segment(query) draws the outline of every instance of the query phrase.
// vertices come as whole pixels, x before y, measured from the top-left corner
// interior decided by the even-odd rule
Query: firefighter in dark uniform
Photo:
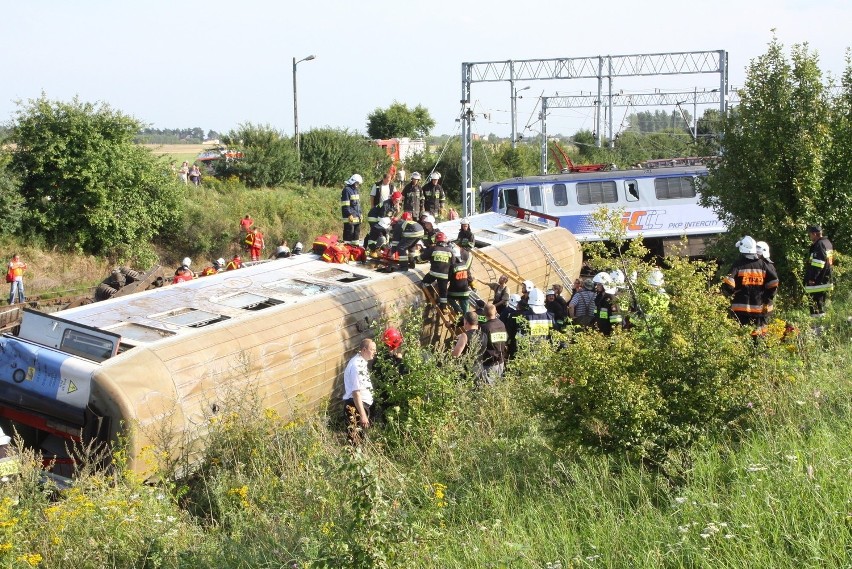
[[[465,314],[468,310],[470,296],[474,279],[472,272],[472,256],[470,252],[455,245],[452,245],[453,255],[449,275],[448,297],[449,305],[461,315]]]
[[[421,176],[419,172],[414,172],[409,183],[402,189],[403,201],[403,211],[411,213],[413,218],[419,219],[424,211],[423,200],[424,202],[421,184]]]
[[[723,279],[722,286],[723,291],[731,296],[731,310],[733,315],[741,325],[751,325],[758,329],[762,326],[765,314],[770,310],[779,283],[777,273],[772,264],[766,262],[757,256],[757,246],[755,241],[751,236],[746,236],[736,243],[740,253],[739,258],[734,262],[730,271]]]
[[[343,234],[342,238],[344,243],[352,245],[359,245],[361,217],[362,217],[359,190],[359,188],[363,182],[363,178],[358,174],[353,174],[347,181],[342,191],[340,201],[343,224]]]
[[[434,283],[438,293],[439,305],[440,309],[446,307],[447,303],[448,282],[453,254],[452,249],[448,243],[448,237],[442,232],[438,232],[435,237],[435,244],[427,250],[427,258],[430,262],[430,266],[428,274],[423,277],[422,286],[428,286]]]
[[[425,210],[434,215],[436,219],[443,219],[446,200],[446,195],[443,188],[439,182],[441,175],[437,172],[433,172],[430,176],[430,182],[423,187],[423,192],[424,206]]]
[[[466,249],[470,249],[474,247],[475,243],[474,235],[470,227],[469,219],[465,217],[460,220],[460,229],[457,236],[456,242],[462,247]]]
[[[526,326],[530,337],[532,341],[538,341],[549,338],[555,326],[553,314],[547,311],[545,304],[545,295],[538,288],[534,288],[529,292],[528,305],[521,315],[526,322]]]
[[[434,216],[428,213],[423,213],[420,218],[420,223],[423,227],[424,231],[423,243],[427,249],[435,244],[435,236],[438,232],[438,230],[435,226],[435,220]]]
[[[415,222],[411,219],[411,214],[404,212],[402,218],[399,223],[394,229],[394,234],[396,235],[398,227],[399,237],[396,244],[393,248],[394,258],[398,256],[399,266],[404,269],[414,268],[416,262],[419,258],[418,242],[422,239],[424,233],[423,228],[419,223]]]
[[[834,252],[832,243],[822,235],[822,228],[817,225],[812,225],[807,229],[812,243],[806,261],[804,280],[804,288],[810,299],[810,312],[812,317],[822,317],[825,313],[825,304],[828,292],[833,290],[832,275],[832,270],[834,258]]]
[[[555,327],[558,330],[562,330],[568,317],[567,306],[563,303],[558,303],[555,290],[551,289],[546,292],[545,306],[548,312],[552,313],[554,317]]]
[[[595,305],[596,308],[594,324],[597,330],[607,336],[611,334],[613,329],[621,327],[622,323],[622,316],[619,309],[618,301],[616,295],[617,291],[617,287],[610,274],[605,272],[598,272],[593,279],[596,288]]]
[[[489,303],[484,308],[485,321],[479,324],[485,343],[485,347],[482,359],[482,381],[487,384],[493,384],[503,376],[506,360],[508,356],[508,333],[505,325],[497,316],[497,309],[494,305]]]
[[[378,257],[378,250],[385,248],[388,244],[389,231],[391,226],[391,220],[387,217],[382,217],[376,224],[372,226],[366,240],[366,248],[373,257]]]

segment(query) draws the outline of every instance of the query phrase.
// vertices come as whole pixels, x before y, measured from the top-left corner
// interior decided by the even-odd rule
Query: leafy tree
[[[825,178],[824,191],[818,207],[829,235],[835,247],[841,251],[849,251],[852,246],[852,224],[848,222],[849,213],[852,209],[852,170],[849,165],[852,154],[852,52],[847,51],[846,67],[841,80],[841,93],[832,103],[830,125],[829,125],[832,141],[825,164]]]
[[[750,63],[737,112],[726,117],[724,125],[724,152],[719,162],[711,167],[711,175],[702,191],[702,204],[713,208],[728,227],[729,233],[722,243],[727,245],[727,252],[733,252],[732,242],[746,233],[768,242],[783,281],[789,284],[801,269],[801,261],[806,245],[806,228],[809,223],[825,221],[827,212],[822,209],[825,193],[822,188],[823,168],[830,139],[828,107],[816,55],[810,52],[806,44],[792,47],[792,62],[785,57],[782,46],[774,37],[766,53]]]
[[[0,156],[0,235],[11,235],[17,233],[20,228],[22,216],[24,212],[23,208],[24,200],[20,192],[20,182],[17,177],[8,169],[8,156]]]
[[[386,109],[377,108],[368,116],[367,125],[368,136],[373,139],[383,139],[409,137],[410,138],[427,136],[431,129],[435,127],[435,122],[426,108],[418,104],[412,111],[406,104],[395,101],[392,105]]]
[[[345,130],[325,128],[311,130],[301,136],[301,164],[303,177],[316,185],[327,186],[338,186],[354,173],[360,173],[367,184],[373,179],[377,179],[390,168],[391,160],[384,151],[362,136]]]
[[[242,152],[243,156],[237,160],[219,160],[215,167],[217,177],[236,176],[248,186],[253,188],[278,186],[289,180],[298,180],[299,165],[295,149],[291,140],[269,125],[256,125],[246,122],[222,137],[222,143],[232,150]]]
[[[21,193],[25,201],[24,232],[41,234],[52,244],[69,247],[88,253],[108,255],[121,260],[134,260],[144,265],[156,259],[150,243],[161,229],[170,225],[179,213],[181,187],[165,160],[152,155],[148,150],[132,142],[140,127],[138,120],[111,109],[108,105],[81,102],[76,98],[69,103],[51,101],[43,97],[19,104],[13,124],[11,139],[15,146],[11,153],[11,169],[21,177]]]

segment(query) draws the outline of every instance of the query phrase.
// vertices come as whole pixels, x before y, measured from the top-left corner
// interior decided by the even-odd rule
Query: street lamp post
[[[511,142],[512,148],[516,148],[517,136],[517,122],[516,118],[517,112],[517,99],[523,96],[518,96],[518,92],[530,89],[530,86],[526,86],[517,90],[514,86],[514,82],[511,82],[511,130]]]
[[[304,58],[297,61],[295,57],[293,57],[293,65],[292,69],[293,77],[293,92],[294,114],[294,135],[297,155],[297,159],[300,163],[300,136],[298,122],[297,90],[297,64],[306,61],[314,60],[316,56],[312,54]]]

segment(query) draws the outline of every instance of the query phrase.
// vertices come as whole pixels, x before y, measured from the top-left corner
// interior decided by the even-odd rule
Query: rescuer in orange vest
[[[263,234],[259,228],[255,227],[251,232],[246,235],[245,242],[249,248],[252,262],[260,260],[262,250],[265,249],[265,243]]]
[[[27,266],[20,258],[18,254],[14,254],[8,265],[7,280],[11,286],[9,300],[9,305],[19,302],[25,302],[25,295],[23,279],[23,273]]]
[[[235,255],[232,260],[227,263],[225,270],[228,271],[234,270],[242,268],[242,261],[240,255]]]

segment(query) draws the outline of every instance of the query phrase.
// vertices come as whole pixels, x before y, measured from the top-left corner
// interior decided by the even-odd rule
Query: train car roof
[[[317,254],[309,253],[286,258],[249,263],[243,268],[73,308],[51,315],[41,315],[120,335],[123,344],[129,347],[147,344],[225,320],[247,316],[252,312],[277,306],[308,302],[313,299],[381,279],[391,278],[391,274],[381,272],[362,264],[332,264],[322,261]],[[519,239],[532,232],[548,229],[548,225],[519,219],[492,212],[469,217],[478,246],[497,245]],[[438,223],[441,230],[453,236],[460,227],[460,220]],[[26,324],[22,326],[22,338]]]
[[[683,166],[659,168],[643,168],[616,170],[608,170],[593,172],[561,173],[515,177],[493,182],[483,182],[480,189],[484,191],[498,185],[527,184],[579,181],[588,181],[617,178],[636,178],[687,175],[699,175],[706,174],[708,170],[705,165],[694,165],[690,166]]]

